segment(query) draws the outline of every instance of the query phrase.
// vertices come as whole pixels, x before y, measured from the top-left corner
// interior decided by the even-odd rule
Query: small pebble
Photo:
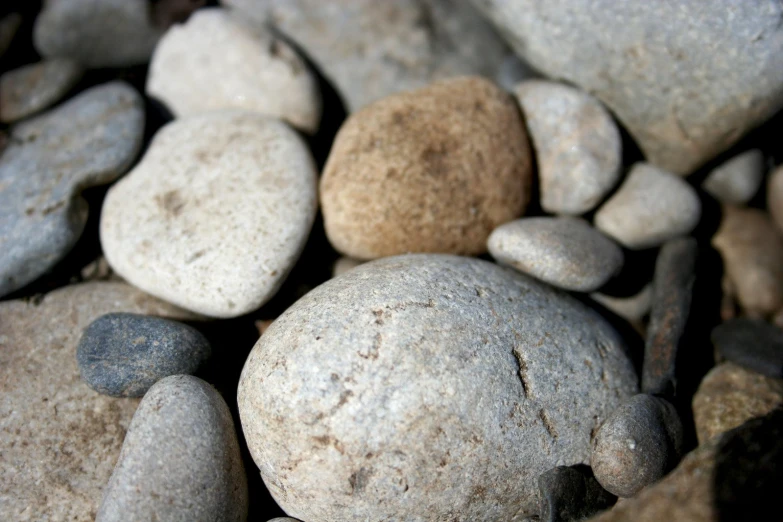
[[[80,79],[83,71],[79,65],[72,61],[65,59],[54,59],[29,65],[4,73],[0,78],[0,121],[8,123],[27,117],[47,108],[61,99]]]
[[[783,378],[783,329],[760,319],[742,318],[736,318],[717,326],[711,333],[711,340],[722,356],[728,360],[760,374],[775,378]]]
[[[582,292],[589,292],[598,289],[623,267],[623,253],[619,246],[581,219],[569,218],[533,217],[516,220],[502,225],[494,230],[488,240],[488,250],[496,260],[557,287]]]
[[[600,427],[593,440],[593,450],[591,458],[591,465],[596,478],[605,489],[620,497],[632,497],[643,488],[657,481],[676,465],[682,453],[683,437],[682,425],[674,406],[666,400],[646,394],[640,394],[633,397],[615,411]]]
[[[95,522],[121,522],[133,520],[244,522],[247,518],[248,500],[247,484],[236,433],[230,411],[220,394],[206,382],[190,375],[177,375],[164,378],[153,385],[139,404],[128,429],[117,464],[105,490]]]
[[[620,297],[612,296],[601,293],[593,293],[589,296],[597,302],[619,316],[631,322],[641,320],[650,310],[652,302],[653,286],[651,283],[644,286],[641,291],[635,295],[628,297]]]
[[[783,232],[783,165],[781,165],[770,174],[767,185],[767,208],[779,232]]]
[[[336,277],[362,264],[362,261],[343,256],[338,258],[333,265],[332,272],[332,277]]]
[[[733,157],[711,171],[701,186],[720,202],[730,204],[745,204],[757,193],[763,180],[765,167],[763,153],[757,149],[752,149]]]
[[[192,374],[209,358],[211,351],[209,343],[199,331],[185,324],[155,317],[123,313],[106,314],[92,322],[84,332],[77,349],[77,358],[82,379],[97,392],[116,397],[142,397],[154,383],[167,376],[182,374]]]
[[[690,232],[697,226],[701,213],[701,205],[697,194],[689,184],[679,177],[649,164],[637,163],[631,169],[627,177],[616,193],[597,211],[594,219],[596,228],[612,237],[629,249],[641,249],[658,246],[670,239]]]
[[[542,522],[567,522],[584,520],[612,506],[616,500],[615,496],[603,489],[590,471],[590,467],[582,466],[575,467],[559,466],[539,475],[538,483],[541,494],[541,506],[538,519]]]
[[[622,159],[621,136],[609,112],[595,99],[587,93],[560,83],[541,80],[531,80],[519,84],[514,90],[523,112],[536,154],[540,186],[540,204],[545,211],[557,214],[579,215],[593,209],[618,181]]]

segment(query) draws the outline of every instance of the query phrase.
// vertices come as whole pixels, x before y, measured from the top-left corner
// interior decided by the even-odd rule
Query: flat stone
[[[123,283],[89,283],[66,287],[46,295],[42,300],[19,300],[0,303],[0,426],[2,461],[0,468],[0,519],[10,521],[67,520],[77,522],[92,522],[95,518],[102,491],[110,476],[120,451],[123,439],[138,401],[133,399],[116,399],[95,393],[80,378],[76,357],[76,347],[83,329],[102,314],[114,312],[140,313],[190,320],[193,315],[159,301]]]
[[[767,204],[768,210],[773,220],[777,227],[778,231],[783,232],[783,165],[781,165],[770,174],[767,185]]]
[[[532,217],[519,219],[502,225],[494,230],[488,240],[488,250],[496,260],[557,287],[586,293],[598,289],[623,267],[623,251],[611,240],[596,230],[583,220],[571,218]]]
[[[248,500],[247,480],[241,459],[239,444],[230,411],[220,394],[208,383],[189,375],[177,375],[164,378],[151,387],[142,400],[131,422],[116,466],[107,486],[95,522],[139,520],[244,522],[247,518]]]
[[[538,0],[473,0],[474,4],[492,20],[517,53],[548,77],[562,79],[575,84],[604,102],[636,140],[649,162],[671,172],[686,175],[736,142],[741,136],[777,112],[783,105],[783,28],[779,23],[783,10],[781,3],[756,0],[738,3],[728,0],[706,3],[700,0],[682,0],[664,5],[644,0],[616,1],[553,0],[542,3]]]
[[[763,153],[757,149],[752,149],[731,158],[711,171],[701,186],[709,193],[722,203],[735,204],[745,204],[758,192],[764,177],[765,163]]]
[[[236,9],[242,17],[270,24],[287,36],[310,58],[340,94],[349,113],[391,94],[420,88],[436,80],[465,75],[479,75],[494,78],[509,49],[489,23],[484,20],[469,2],[462,0],[397,0],[390,2],[369,0],[223,0],[223,4]]]
[[[760,319],[742,318],[736,318],[717,326],[711,333],[712,342],[721,354],[728,360],[766,376],[777,378],[783,378],[783,329]]]
[[[117,397],[142,397],[155,382],[170,375],[193,374],[209,357],[211,353],[209,342],[197,329],[184,324],[160,318],[126,313],[105,314],[92,322],[84,332],[77,349],[77,358],[81,375],[85,382],[97,392]]]
[[[412,520],[416,519],[490,521],[521,519],[539,514],[538,476],[557,465],[586,464],[590,457],[590,433],[637,389],[636,377],[618,334],[593,311],[566,294],[511,270],[481,260],[447,255],[420,254],[385,258],[362,265],[313,289],[275,320],[252,350],[239,381],[238,402],[245,439],[271,494],[288,515],[304,520]]]
[[[196,12],[186,23],[172,27],[161,40],[154,52],[146,87],[147,95],[161,100],[176,117],[230,108],[249,110],[282,119],[294,126],[310,133],[317,131],[321,115],[321,98],[316,79],[306,64],[287,43],[261,26],[254,27],[220,9],[209,9]]]
[[[591,293],[590,297],[597,302],[609,310],[621,317],[629,321],[637,321],[642,319],[650,310],[652,302],[653,288],[652,284],[647,284],[635,295],[628,297],[622,297],[612,296],[601,293]]]
[[[48,1],[36,19],[33,34],[35,48],[43,57],[50,58],[58,57],[71,59],[89,68],[116,67],[127,67],[148,62],[158,40],[165,31],[165,27],[155,27],[152,23],[148,0],[69,0]]]
[[[123,82],[113,82],[89,89],[55,109],[13,127],[9,145],[0,158],[0,296],[21,288],[46,272],[68,253],[80,237],[87,220],[88,208],[80,193],[87,188],[112,182],[128,169],[138,153],[143,138],[144,118],[143,100],[133,88]]]
[[[54,59],[29,65],[4,73],[0,78],[0,121],[8,123],[27,117],[47,108],[58,101],[79,81],[83,72],[80,66],[74,62],[66,59]]]
[[[715,367],[703,378],[692,402],[695,425],[699,443],[704,443],[714,437],[739,426],[752,418],[766,415],[783,403],[783,381],[761,375],[730,362],[726,362]]]
[[[2,57],[10,45],[22,23],[22,16],[18,13],[11,13],[0,18],[0,57]]]
[[[712,245],[719,251],[724,263],[724,269],[732,283],[739,303],[746,312],[755,315],[772,315],[783,307],[783,239],[767,214],[757,209],[724,206],[720,227],[712,239]]]
[[[560,83],[541,80],[532,80],[520,83],[514,90],[525,117],[525,122],[530,133],[537,159],[540,188],[540,204],[545,211],[557,214],[578,215],[593,209],[619,180],[622,157],[622,147],[620,134],[610,114],[598,101],[588,94]]]
[[[682,453],[683,439],[683,427],[674,406],[666,400],[646,394],[640,394],[633,397],[615,411],[600,427],[593,440],[593,450],[590,463],[596,478],[602,486],[610,492],[621,497],[632,497],[643,488],[659,480],[678,463]]]
[[[410,252],[440,252],[460,254],[479,254],[485,252],[487,238],[494,228],[521,215],[530,197],[531,159],[525,129],[516,104],[509,95],[487,80],[476,76],[440,81],[422,89],[390,96],[349,117],[338,133],[328,158],[320,184],[321,202],[327,236],[334,247],[347,256],[365,260]]]
[[[299,257],[314,220],[317,205],[315,168],[307,146],[293,129],[277,120],[247,111],[232,110],[208,113],[175,120],[157,133],[140,163],[126,176],[111,188],[105,200],[101,217],[100,234],[105,256],[114,270],[133,285],[182,307],[213,317],[235,317],[257,309],[274,295]]]
[[[584,520],[603,510],[610,508],[616,501],[616,497],[602,488],[590,471],[590,467],[574,467],[558,466],[540,475],[538,481],[542,499],[539,520],[543,522],[567,522]]]
[[[691,232],[697,225],[701,215],[701,205],[697,194],[689,184],[676,176],[646,163],[638,163],[633,165],[625,180],[616,193],[600,207],[594,218],[595,225],[598,229],[612,237],[629,249],[640,249],[658,246],[668,240]]]

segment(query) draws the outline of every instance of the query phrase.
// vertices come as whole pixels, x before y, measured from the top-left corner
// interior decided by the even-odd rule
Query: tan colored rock
[[[769,177],[767,187],[767,204],[768,210],[779,230],[783,232],[783,164],[772,172]]]
[[[156,299],[122,283],[93,283],[65,287],[46,295],[41,302],[22,300],[0,303],[0,467],[0,520],[27,521],[53,520],[84,521],[94,520],[103,489],[113,470],[128,426],[138,403],[136,399],[117,399],[95,393],[81,380],[76,358],[76,347],[83,329],[97,317],[110,312],[140,313],[180,319],[193,319],[192,315]]]
[[[492,83],[479,77],[462,77],[434,83],[424,88],[387,97],[352,115],[338,133],[321,179],[320,192],[326,231],[333,246],[343,254],[359,259],[369,259],[409,252],[439,252],[461,254],[479,254],[486,251],[486,240],[494,228],[521,215],[530,197],[531,157],[526,133],[516,104],[510,96]]]
[[[698,440],[703,443],[717,435],[739,426],[751,418],[765,415],[783,403],[783,381],[767,377],[739,366],[733,363],[727,362],[715,367],[704,377],[693,399],[694,418]]]
[[[750,314],[771,315],[783,306],[783,240],[767,214],[759,210],[725,206],[723,218],[720,227],[712,240],[712,244],[721,254],[726,272],[731,279],[740,305]]]

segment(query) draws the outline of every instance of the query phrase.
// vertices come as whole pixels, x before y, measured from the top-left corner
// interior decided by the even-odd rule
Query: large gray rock
[[[678,174],[687,174],[735,142],[748,130],[762,122],[783,106],[783,3],[767,0],[722,0],[711,2],[688,0],[665,2],[600,0],[589,2],[582,0],[472,0],[498,27],[518,53],[546,75],[573,82],[602,100],[619,118],[638,142],[650,162]]]
[[[364,264],[317,287],[275,320],[251,352],[240,380],[238,399],[243,429],[251,452],[272,495],[289,515],[304,520],[390,520],[520,521],[539,512],[538,475],[555,466],[589,462],[591,432],[636,389],[636,377],[617,334],[599,316],[566,295],[511,270],[476,259],[432,254],[391,257]]]

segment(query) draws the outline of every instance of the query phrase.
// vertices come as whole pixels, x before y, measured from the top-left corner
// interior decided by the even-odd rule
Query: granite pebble
[[[712,342],[722,356],[728,360],[760,374],[779,379],[783,378],[783,329],[760,319],[741,317],[719,324],[711,333]]]
[[[558,466],[541,474],[538,479],[538,483],[541,495],[541,506],[538,518],[541,522],[569,522],[583,520],[611,507],[616,502],[616,497],[604,489],[595,478],[587,466]]]
[[[741,205],[747,203],[758,191],[763,181],[765,164],[763,152],[758,149],[751,149],[735,156],[718,166],[709,173],[702,185],[705,191],[709,193],[722,203]]]
[[[81,67],[74,62],[66,59],[54,59],[28,65],[5,73],[0,78],[0,121],[8,123],[28,117],[45,109],[57,102],[80,80],[83,72]]]

